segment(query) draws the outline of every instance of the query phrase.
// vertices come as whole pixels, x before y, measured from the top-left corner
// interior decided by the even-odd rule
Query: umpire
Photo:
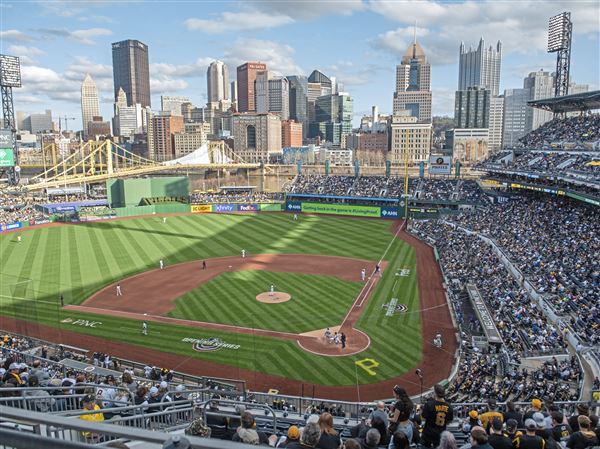
[[[436,447],[439,445],[441,433],[446,430],[446,425],[453,420],[453,410],[450,404],[445,401],[445,389],[439,384],[434,385],[434,396],[426,401],[421,414],[424,422],[422,437],[422,444],[426,447]]]

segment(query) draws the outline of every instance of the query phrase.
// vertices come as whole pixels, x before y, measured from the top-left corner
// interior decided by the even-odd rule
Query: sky
[[[501,89],[522,87],[524,76],[539,69],[554,71],[556,55],[546,53],[548,17],[570,10],[573,24],[573,41],[571,59],[571,81],[590,85],[590,90],[600,89],[600,0],[539,1],[501,0],[477,1],[383,0],[301,0],[185,1],[119,0],[52,1],[0,0],[0,52],[21,57],[23,87],[14,90],[15,110],[33,113],[51,109],[55,120],[60,116],[76,119],[69,123],[69,129],[81,129],[80,87],[86,72],[97,82],[104,119],[112,117],[113,89],[111,43],[127,39],[138,39],[149,46],[152,107],[159,111],[161,94],[187,96],[196,107],[206,104],[206,70],[211,60],[220,59],[227,63],[233,81],[236,66],[246,61],[263,61],[272,70],[282,75],[309,74],[315,69],[337,78],[354,99],[355,124],[377,104],[381,113],[391,112],[395,78],[395,67],[412,41],[414,29],[432,67],[433,115],[452,115],[458,79],[458,54],[460,42],[476,47],[482,36],[488,46],[503,41]]]

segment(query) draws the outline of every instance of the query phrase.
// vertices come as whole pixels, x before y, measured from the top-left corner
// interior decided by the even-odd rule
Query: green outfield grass
[[[306,332],[340,324],[362,288],[364,284],[360,282],[346,282],[336,277],[291,273],[284,273],[265,271],[247,270],[236,272],[224,273],[177,299],[175,309],[168,314],[172,317],[202,321],[237,325],[244,327],[265,329],[296,333]],[[256,300],[256,296],[269,290],[271,284],[275,285],[277,290],[293,295],[290,301],[278,304],[262,303]]]
[[[377,382],[400,374],[414,367],[421,359],[421,337],[418,292],[416,281],[414,249],[398,239],[391,244],[390,221],[302,215],[297,223],[287,214],[261,214],[257,215],[198,215],[170,216],[164,225],[160,216],[33,229],[22,232],[22,242],[17,243],[16,234],[0,234],[0,314],[57,327],[104,337],[111,340],[152,347],[169,352],[231,365],[230,377],[235,377],[235,367],[284,376],[309,383],[340,385]],[[321,357],[304,352],[294,342],[262,337],[186,328],[182,326],[151,323],[149,337],[141,336],[139,321],[66,311],[57,307],[61,292],[67,304],[79,304],[99,289],[118,280],[157,266],[159,258],[168,264],[220,256],[237,255],[243,247],[249,254],[268,253],[304,253],[354,257],[377,261],[390,246],[385,258],[390,263],[357,325],[371,336],[371,347],[359,355],[346,357]],[[180,341],[184,338],[219,337],[229,343],[240,344],[240,349],[200,353],[193,350],[190,343]],[[313,329],[325,327],[321,312],[306,315],[303,322],[295,311],[286,321]],[[409,313],[387,317],[382,306],[394,296],[409,307]],[[354,361],[370,357],[380,363],[374,376],[356,368]],[[87,328],[60,322],[66,318],[84,318],[103,322],[97,328]],[[356,287],[352,282],[333,288],[324,284],[323,298],[338,294],[342,287],[349,292]],[[336,299],[335,315],[340,317],[341,310],[352,303],[351,299],[340,300],[339,307]],[[240,305],[232,296],[227,310],[241,312]],[[396,276],[396,269],[409,268],[408,277]],[[219,319],[218,306],[213,303],[211,317]],[[232,318],[223,313],[221,323]],[[222,304],[230,295],[216,299]],[[175,314],[181,312],[180,298]],[[283,275],[291,279],[301,275]],[[328,306],[327,314],[335,313]],[[278,320],[270,316],[271,324]],[[301,282],[297,288],[305,288]]]

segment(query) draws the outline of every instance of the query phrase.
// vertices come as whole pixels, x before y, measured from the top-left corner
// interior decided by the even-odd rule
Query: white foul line
[[[368,295],[375,282],[371,282],[374,278],[374,272],[373,272],[366,284],[363,286],[351,308],[349,310],[342,323],[342,327],[355,307],[362,307],[364,300]],[[401,231],[403,227],[405,222],[398,229],[393,236],[383,254],[379,260],[378,265],[380,265],[400,231]],[[364,289],[369,287],[365,295],[363,295]],[[360,303],[357,302],[360,300]]]

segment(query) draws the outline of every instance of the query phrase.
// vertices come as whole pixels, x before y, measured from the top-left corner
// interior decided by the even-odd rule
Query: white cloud
[[[33,38],[22,32],[14,29],[9,30],[0,31],[0,40],[5,41],[30,42]]]
[[[110,65],[96,63],[90,60],[86,57],[76,56],[73,62],[68,65],[64,74],[66,78],[79,81],[83,81],[85,74],[89,73],[96,82],[102,79],[108,79],[112,82],[112,66]]]
[[[46,36],[62,37],[87,45],[94,45],[95,43],[94,38],[101,36],[108,36],[113,34],[111,30],[104,28],[97,28],[83,29],[71,31],[65,29],[45,28],[36,30]]]
[[[367,4],[362,0],[288,0],[284,1],[272,0],[257,0],[253,1],[246,1],[245,5],[252,5],[261,10],[282,14],[297,20],[309,20],[328,15],[349,15],[356,11],[361,11],[367,9]]]
[[[571,11],[575,34],[597,34],[600,3],[594,2],[558,2],[546,3],[544,13],[540,13],[540,3],[532,1],[506,2],[491,1],[479,2],[451,2],[445,3],[426,0],[408,0],[396,2],[381,0],[372,0],[370,6],[372,10],[388,18],[407,25],[378,35],[371,43],[371,47],[386,50],[400,57],[409,46],[412,35],[412,29],[416,20],[419,26],[418,38],[432,64],[445,64],[457,62],[458,56],[458,48],[461,40],[465,41],[466,47],[477,45],[481,37],[487,38],[486,45],[495,44],[499,39],[503,45],[503,53],[533,54],[546,51],[548,18],[565,10]]]
[[[273,28],[293,23],[295,21],[288,16],[280,14],[270,14],[258,11],[249,11],[231,12],[224,12],[214,19],[204,19],[192,18],[188,19],[184,22],[188,30],[196,30],[211,34],[216,34],[245,31],[261,30],[266,29]]]
[[[226,49],[224,55],[225,62],[231,67],[236,67],[248,61],[258,61],[266,63],[268,69],[277,72],[288,75],[293,74],[302,74],[306,72],[296,63],[293,57],[295,52],[294,48],[288,45],[266,40],[240,38],[235,41],[233,45]]]
[[[167,77],[151,77],[150,84],[151,90],[153,94],[164,94],[171,93],[175,91],[185,90],[189,85],[185,80],[179,79],[175,79]]]
[[[150,64],[150,72],[151,76],[187,77],[201,77],[205,76],[208,65],[216,59],[213,58],[206,57],[204,58],[199,58],[192,64],[181,64],[181,65],[166,63],[158,63]]]
[[[29,47],[22,45],[12,45],[7,48],[7,53],[11,55],[18,56],[20,60],[21,65],[36,65],[36,57],[41,56],[45,54],[45,52],[38,48],[34,47]]]

